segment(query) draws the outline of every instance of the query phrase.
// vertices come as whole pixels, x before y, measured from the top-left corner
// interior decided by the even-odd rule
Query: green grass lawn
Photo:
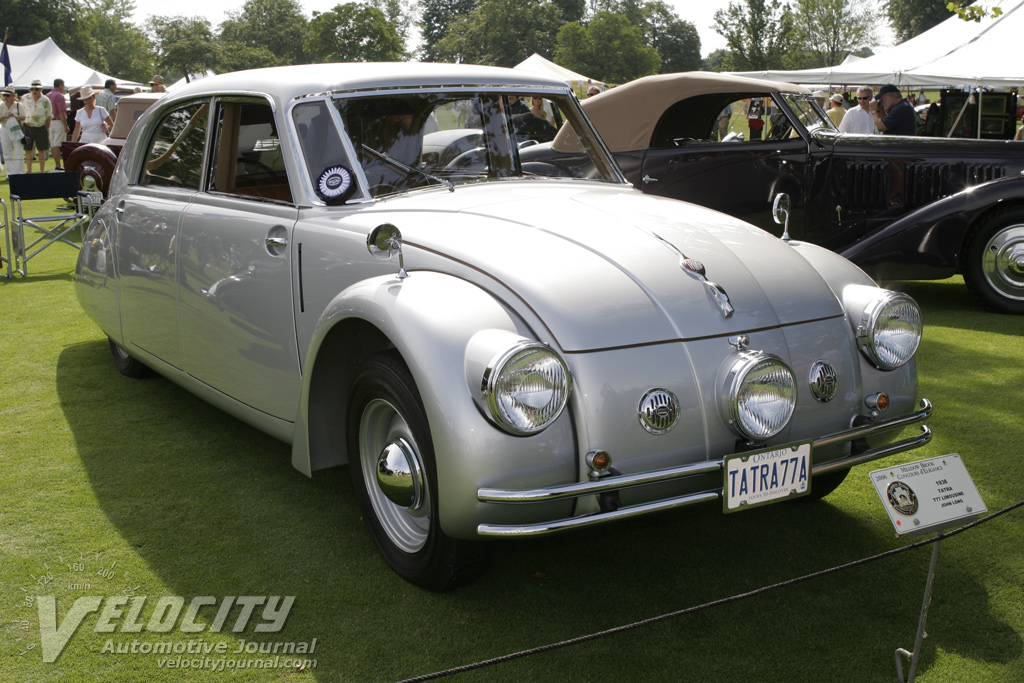
[[[866,474],[883,464],[859,466],[838,491],[820,503],[780,504],[726,517],[717,505],[687,509],[553,537],[495,544],[490,570],[472,585],[446,594],[425,593],[399,579],[385,567],[362,523],[344,468],[306,478],[291,468],[288,447],[219,412],[160,377],[133,382],[114,371],[105,339],[79,308],[71,285],[75,250],[58,244],[31,262],[30,278],[0,279],[0,681],[366,681],[394,681],[551,643],[715,600],[910,544],[896,537]],[[459,675],[458,681],[895,681],[894,649],[912,648],[931,550],[926,547],[779,591],[578,645]],[[983,311],[956,277],[945,282],[899,282],[923,307],[927,330],[918,358],[922,395],[934,401],[934,441],[925,449],[880,462],[890,464],[955,452],[961,455],[991,512],[1022,500],[1020,395],[1024,380],[1024,319]],[[942,543],[918,681],[959,683],[1024,681],[1024,513],[1016,511]],[[211,608],[201,633],[97,633],[98,614],[87,615],[54,664],[42,663],[38,596],[56,596],[58,625],[81,596],[198,596],[296,596],[287,623],[279,633],[255,632],[260,607],[243,632],[230,632],[237,608],[220,633],[210,633]],[[107,644],[201,643],[234,651],[244,642],[310,642],[316,638],[315,667],[212,672],[159,668],[160,654],[105,652]]]

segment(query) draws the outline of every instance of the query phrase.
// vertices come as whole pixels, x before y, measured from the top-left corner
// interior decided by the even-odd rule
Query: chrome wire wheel
[[[1024,224],[1011,224],[995,232],[985,244],[982,254],[982,273],[989,286],[1002,296],[1011,299],[1024,301]]]
[[[420,551],[427,543],[430,533],[430,509],[431,505],[429,487],[424,487],[417,501],[411,506],[405,506],[394,503],[383,491],[378,480],[378,468],[382,454],[390,446],[401,443],[413,459],[419,460],[419,451],[414,434],[404,418],[392,404],[382,399],[374,399],[365,406],[359,424],[359,455],[364,487],[379,523],[393,544],[403,552],[411,554]]]

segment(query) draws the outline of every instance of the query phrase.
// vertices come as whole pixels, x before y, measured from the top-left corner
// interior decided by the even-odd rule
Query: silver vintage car
[[[533,74],[490,67],[424,64],[334,64],[247,71],[203,79],[165,96],[136,123],[119,157],[106,201],[91,223],[76,270],[76,291],[84,309],[107,335],[117,370],[133,378],[156,372],[292,447],[292,464],[305,474],[347,463],[370,532],[391,569],[415,584],[437,591],[473,579],[483,568],[487,538],[545,534],[713,500],[729,513],[803,495],[819,498],[837,487],[851,466],[927,444],[930,403],[918,399],[915,360],[922,328],[920,311],[911,297],[881,288],[848,261],[818,246],[775,237],[731,216],[683,202],[645,195],[627,183],[566,84]],[[529,147],[554,141],[544,161],[529,161]]]

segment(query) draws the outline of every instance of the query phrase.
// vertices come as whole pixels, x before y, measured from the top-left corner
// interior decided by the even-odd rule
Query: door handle
[[[287,238],[283,237],[272,236],[268,236],[265,241],[266,246],[269,248],[275,248],[282,249],[287,246],[288,242]]]

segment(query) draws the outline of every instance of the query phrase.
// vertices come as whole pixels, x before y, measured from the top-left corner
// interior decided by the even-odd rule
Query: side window
[[[161,121],[150,143],[145,171],[140,183],[146,185],[199,189],[205,143],[209,105],[206,101],[186,104],[167,113]]]
[[[321,184],[325,175],[331,175],[332,170],[340,167],[351,173],[354,167],[345,150],[340,133],[327,103],[323,101],[312,101],[295,106],[292,113],[293,121],[300,143],[310,181],[321,199],[327,199],[332,192],[325,196]],[[331,201],[343,201],[347,198],[363,198],[361,191],[357,188],[354,178],[350,176],[351,190],[342,191],[337,197],[330,197]]]
[[[209,186],[209,190],[244,197],[258,197],[291,203],[292,199],[277,127],[270,104],[263,100],[224,100],[217,101]]]

